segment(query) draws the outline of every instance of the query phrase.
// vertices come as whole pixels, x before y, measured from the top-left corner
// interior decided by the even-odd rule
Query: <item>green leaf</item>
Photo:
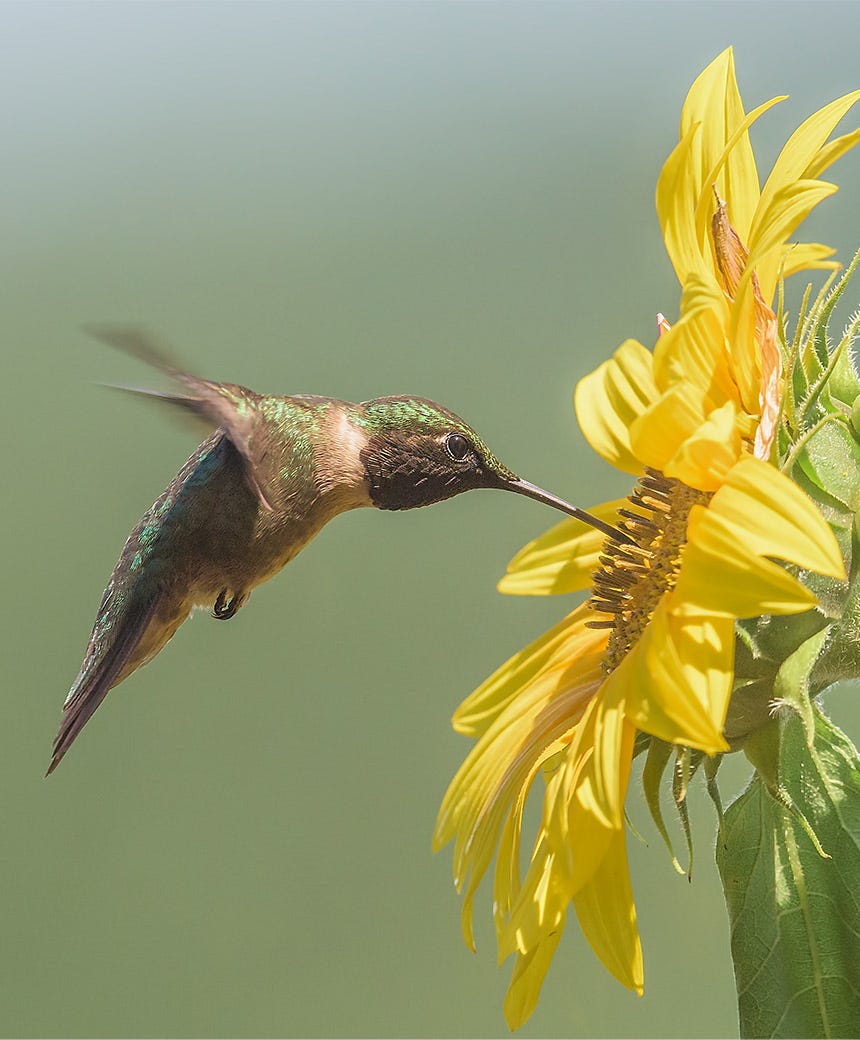
[[[814,747],[808,748],[801,718],[788,711],[779,719],[779,798],[774,796],[759,773],[744,793],[727,809],[719,835],[717,857],[732,929],[732,948],[739,1004],[740,1030],[742,1037],[860,1037],[860,757],[848,738],[816,710]],[[821,858],[799,820],[780,799],[788,799],[806,818],[830,858]]]

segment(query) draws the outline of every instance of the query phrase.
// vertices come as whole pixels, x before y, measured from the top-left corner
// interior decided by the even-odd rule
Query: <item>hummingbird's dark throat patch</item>
[[[587,622],[588,627],[610,629],[611,633],[603,662],[604,671],[608,674],[616,668],[641,637],[663,595],[674,587],[681,564],[690,511],[695,504],[707,504],[710,496],[679,481],[665,477],[660,471],[648,469],[628,498],[634,509],[619,509],[617,527],[632,540],[632,545],[606,540],[599,567],[593,576],[590,609],[610,617]]]
[[[485,478],[481,470],[455,462],[449,456],[440,437],[438,445],[404,431],[393,430],[384,434],[372,436],[360,456],[365,472],[369,496],[373,505],[382,510],[402,510],[424,506],[447,499],[463,491],[484,486]]]

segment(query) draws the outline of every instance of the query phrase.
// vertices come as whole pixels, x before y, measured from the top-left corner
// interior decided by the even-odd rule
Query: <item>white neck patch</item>
[[[346,501],[343,508],[351,508],[371,505],[361,454],[368,444],[369,438],[365,431],[351,422],[347,413],[336,406],[329,411],[327,444],[324,458],[320,453],[316,459],[319,485],[324,494],[333,493],[343,495]]]

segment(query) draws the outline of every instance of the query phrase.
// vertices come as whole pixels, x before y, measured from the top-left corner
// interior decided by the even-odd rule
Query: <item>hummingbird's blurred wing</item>
[[[163,400],[188,410],[223,430],[239,452],[246,465],[246,480],[265,510],[272,511],[274,500],[273,485],[276,475],[267,464],[267,452],[256,450],[254,433],[261,416],[251,403],[256,395],[242,387],[210,381],[190,374],[174,363],[169,353],[150,334],[139,328],[96,325],[87,329],[94,337],[111,346],[130,354],[165,373],[187,390],[186,395],[128,387],[118,387],[127,392]]]

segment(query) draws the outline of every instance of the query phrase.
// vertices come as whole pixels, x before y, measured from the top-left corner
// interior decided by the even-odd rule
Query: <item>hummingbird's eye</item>
[[[471,443],[463,436],[456,433],[452,433],[447,436],[445,442],[446,449],[451,458],[455,461],[462,462],[467,458],[471,450]]]

